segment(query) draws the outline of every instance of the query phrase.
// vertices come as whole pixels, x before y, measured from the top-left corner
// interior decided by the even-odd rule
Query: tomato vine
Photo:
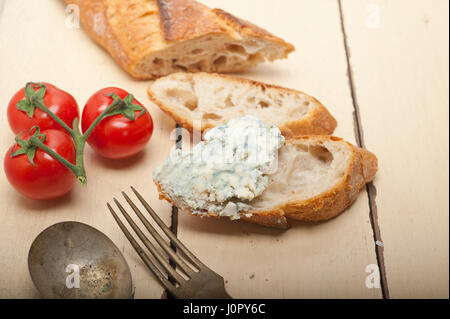
[[[20,138],[20,133],[16,138],[16,142],[21,148],[16,151],[11,153],[11,157],[23,155],[27,155],[30,162],[35,165],[33,160],[35,154],[36,148],[40,148],[73,172],[77,179],[83,184],[87,184],[87,179],[84,164],[84,150],[89,136],[98,124],[104,119],[110,116],[122,115],[133,122],[136,118],[136,111],[140,112],[137,117],[142,116],[147,111],[143,107],[137,104],[133,104],[134,99],[133,95],[129,94],[123,99],[114,93],[106,95],[110,97],[114,100],[96,119],[82,135],[79,125],[79,119],[75,118],[72,124],[72,128],[56,115],[45,105],[44,98],[47,89],[45,83],[40,83],[28,82],[25,87],[25,100],[18,101],[16,108],[21,111],[26,113],[29,117],[33,117],[36,108],[44,112],[62,127],[72,138],[76,152],[76,157],[75,164],[73,164],[44,144],[46,136],[41,134],[39,127],[35,126],[31,129],[35,133],[26,141]]]

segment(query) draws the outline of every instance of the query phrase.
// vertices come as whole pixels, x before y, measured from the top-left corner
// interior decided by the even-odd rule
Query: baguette
[[[277,86],[239,78],[217,74],[199,73],[194,74],[186,73],[177,73],[156,80],[148,90],[149,98],[165,112],[174,118],[176,122],[191,132],[195,126],[203,131],[224,123],[233,118],[243,115],[256,115],[269,125],[277,125],[284,136],[289,138],[304,135],[329,135],[333,133],[337,125],[336,121],[324,106],[316,99],[302,92]],[[195,121],[199,121],[200,125],[196,125]]]
[[[367,150],[359,148],[339,138],[328,136],[306,136],[287,140],[285,145],[279,150],[278,167],[275,173],[269,176],[269,186],[264,192],[249,203],[254,209],[242,213],[239,219],[265,226],[284,229],[289,227],[288,218],[307,222],[315,222],[328,220],[339,215],[355,201],[360,191],[366,184],[374,179],[378,168],[378,162],[376,156]],[[160,199],[164,199],[183,210],[182,206],[174,200],[172,196],[163,190],[160,184],[156,183],[160,195]],[[208,217],[221,218],[216,214],[205,212]]]
[[[295,48],[289,43],[250,23],[219,9],[212,10],[194,0],[64,0],[69,4],[79,5],[81,23],[90,36],[111,54],[118,64],[130,74],[139,79],[151,79],[181,71],[190,72],[235,72],[247,70],[267,60],[271,61],[286,58]]]

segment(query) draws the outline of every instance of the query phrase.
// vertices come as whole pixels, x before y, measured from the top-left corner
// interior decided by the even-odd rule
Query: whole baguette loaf
[[[285,145],[279,150],[278,168],[275,173],[269,176],[269,186],[264,192],[249,203],[254,209],[242,213],[239,219],[270,227],[289,228],[288,219],[294,219],[309,222],[315,222],[328,220],[340,214],[356,200],[360,191],[366,184],[374,179],[378,168],[378,162],[376,156],[367,150],[359,148],[339,138],[328,136],[306,136],[288,140]],[[157,183],[160,194],[160,199],[165,199],[182,210],[189,211],[180,205]],[[218,218],[222,217],[205,211],[205,216]]]
[[[79,5],[80,11],[80,19],[83,26],[94,40],[107,50],[118,63],[131,75],[140,79],[150,79],[181,71],[192,72],[233,72],[242,71],[256,66],[266,60],[270,61],[285,58],[295,49],[291,44],[250,23],[219,9],[211,9],[193,0],[65,0],[66,3]]]
[[[316,99],[302,92],[245,79],[217,74],[201,73],[177,73],[156,80],[148,91],[150,99],[164,111],[174,118],[177,123],[191,131],[195,128],[203,131],[224,123],[233,118],[244,115],[256,115],[269,125],[277,125],[284,136],[289,138],[304,135],[328,135],[333,133],[337,125],[336,121],[324,106]]]

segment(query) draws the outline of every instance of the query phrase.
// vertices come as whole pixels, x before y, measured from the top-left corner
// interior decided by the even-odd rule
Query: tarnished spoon
[[[128,265],[120,251],[108,237],[91,226],[76,222],[64,222],[53,225],[41,232],[31,245],[28,257],[28,265],[32,281],[44,298],[74,299],[81,298],[85,299],[98,298],[106,299],[111,298],[129,299],[133,297],[131,274]]]

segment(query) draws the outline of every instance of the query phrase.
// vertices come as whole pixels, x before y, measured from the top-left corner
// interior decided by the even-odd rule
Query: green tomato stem
[[[49,109],[45,104],[36,97],[32,97],[31,99],[34,104],[41,110],[47,114],[59,124],[72,136],[76,152],[76,165],[71,163],[49,148],[39,140],[36,138],[30,138],[30,142],[36,146],[40,148],[46,152],[73,172],[79,181],[84,185],[87,183],[86,172],[85,172],[83,156],[84,156],[85,141],[78,126],[78,118],[74,119],[73,124],[73,130]]]
[[[82,184],[86,184],[86,176],[85,171],[83,166],[74,165],[66,159],[58,154],[46,145],[39,140],[39,139],[35,137],[30,137],[29,142],[41,149],[50,155],[55,159],[61,163],[73,172],[77,178]],[[78,152],[77,154],[77,159],[78,157]]]
[[[95,128],[104,118],[108,116],[108,112],[109,113],[115,109],[120,107],[126,103],[122,100],[114,100],[114,102],[103,111],[90,126],[86,131],[83,136],[84,140],[86,141],[92,132]]]
[[[127,104],[121,99],[115,99],[114,102],[103,111],[90,126],[86,132],[82,134],[79,128],[79,119],[75,118],[73,122],[73,129],[71,128],[49,109],[37,96],[31,97],[31,102],[38,108],[47,114],[59,124],[72,136],[76,152],[76,163],[75,165],[70,162],[52,150],[36,137],[30,137],[29,142],[46,152],[73,172],[79,181],[84,185],[87,183],[86,173],[84,166],[84,150],[88,138],[98,124],[105,118],[109,116],[109,113]]]
[[[107,95],[113,98],[113,102],[97,117],[84,134],[81,133],[79,126],[79,119],[75,118],[72,124],[73,129],[70,127],[48,108],[43,101],[43,96],[45,93],[45,85],[41,84],[41,89],[44,88],[43,94],[37,94],[32,90],[28,93],[27,98],[32,107],[35,107],[46,113],[49,116],[69,133],[72,137],[76,152],[76,163],[74,164],[61,156],[51,149],[37,136],[30,137],[28,142],[38,148],[40,148],[73,172],[79,181],[84,185],[87,183],[86,173],[84,165],[84,150],[88,138],[98,124],[107,117],[115,115],[122,114],[127,118],[131,120],[135,120],[135,111],[141,111],[141,115],[145,113],[145,109],[138,105],[133,105],[133,95],[128,95],[124,100],[115,94]],[[17,105],[18,109],[25,112],[30,111],[25,107],[30,107],[30,105]],[[36,84],[31,82],[27,84],[25,91],[27,92],[29,85]],[[31,110],[31,117],[33,110]]]
[[[63,121],[57,116],[36,96],[33,96],[30,98],[32,103],[38,108],[49,115],[49,116],[65,129],[69,134],[73,136],[73,130]]]

